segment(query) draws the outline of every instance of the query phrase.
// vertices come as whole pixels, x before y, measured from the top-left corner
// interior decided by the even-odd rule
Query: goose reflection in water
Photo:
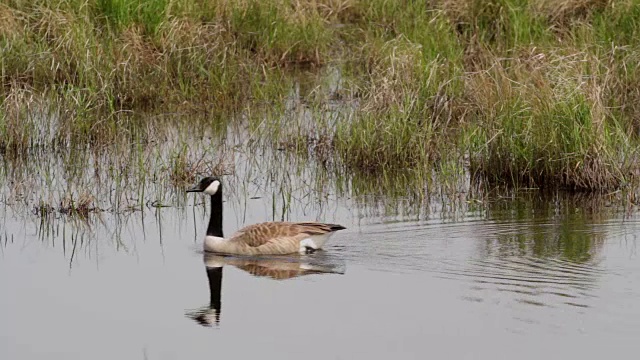
[[[285,280],[297,277],[316,274],[345,274],[345,263],[329,256],[325,252],[319,251],[310,256],[276,256],[264,257],[229,256],[210,253],[205,253],[203,259],[207,275],[210,293],[209,304],[198,309],[187,311],[186,316],[192,319],[202,326],[218,326],[220,322],[221,310],[221,298],[223,271],[223,266],[230,265],[242,270],[254,276],[270,278],[274,280]]]

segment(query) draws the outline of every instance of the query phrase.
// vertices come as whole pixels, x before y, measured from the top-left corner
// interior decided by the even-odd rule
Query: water
[[[402,199],[367,199],[337,195],[329,188],[311,195],[300,181],[285,194],[279,180],[259,174],[249,179],[227,178],[224,226],[227,234],[245,224],[274,219],[303,220],[320,219],[345,225],[348,229],[335,234],[325,251],[303,257],[235,258],[205,257],[200,250],[209,211],[202,198],[183,198],[184,207],[146,207],[144,212],[93,214],[87,221],[62,215],[44,222],[34,214],[9,205],[2,206],[0,237],[0,359],[106,359],[269,358],[347,359],[500,358],[538,359],[544,357],[593,359],[614,355],[632,357],[640,324],[640,263],[637,252],[640,217],[604,207],[590,208],[589,203],[563,197],[538,199],[534,196],[498,201],[479,210],[467,209],[449,217],[439,206],[397,208]]]

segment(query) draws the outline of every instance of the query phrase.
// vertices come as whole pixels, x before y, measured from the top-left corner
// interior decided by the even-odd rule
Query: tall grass
[[[416,1],[310,0],[290,1],[102,0],[93,3],[85,0],[7,1],[0,5],[0,134],[0,151],[26,155],[35,146],[50,148],[85,147],[98,151],[129,143],[163,145],[152,140],[164,136],[160,127],[191,127],[198,130],[248,125],[248,138],[278,147],[294,138],[297,152],[312,151],[325,163],[341,164],[347,171],[378,175],[407,171],[425,179],[444,169],[465,169],[487,183],[514,186],[566,188],[576,190],[617,190],[636,180],[640,105],[639,74],[640,47],[637,43],[640,1],[564,0],[456,0]],[[176,149],[171,162],[177,182],[190,177],[191,163]],[[328,73],[335,68],[338,78],[328,91],[320,78],[302,86],[301,72]],[[175,114],[160,125],[158,115]],[[37,126],[43,116],[50,120],[44,128]],[[296,113],[305,114],[302,121],[295,120]]]
[[[605,105],[605,96],[609,85],[605,82],[609,75],[598,72],[610,70],[597,68],[598,60],[583,52],[566,54],[538,52],[526,57],[502,60],[486,71],[470,75],[469,83],[474,105],[483,110],[478,116],[480,122],[469,125],[472,168],[491,180],[524,186],[555,187],[564,187],[589,190],[615,188],[623,184],[626,175],[624,169],[633,165],[633,154],[632,135]]]

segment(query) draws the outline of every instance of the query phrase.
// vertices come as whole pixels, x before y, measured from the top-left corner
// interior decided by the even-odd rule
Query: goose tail
[[[331,232],[333,232],[345,229],[347,228],[343,226],[338,224],[327,224],[329,227]]]

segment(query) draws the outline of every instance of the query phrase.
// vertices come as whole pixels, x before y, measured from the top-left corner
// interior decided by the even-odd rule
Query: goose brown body
[[[297,253],[306,251],[304,241],[307,240],[309,249],[314,250],[321,248],[325,241],[336,231],[344,229],[342,225],[311,222],[264,222],[242,228],[228,239],[224,240],[209,236],[205,240],[205,251],[230,254],[253,255],[270,254],[277,255]]]

